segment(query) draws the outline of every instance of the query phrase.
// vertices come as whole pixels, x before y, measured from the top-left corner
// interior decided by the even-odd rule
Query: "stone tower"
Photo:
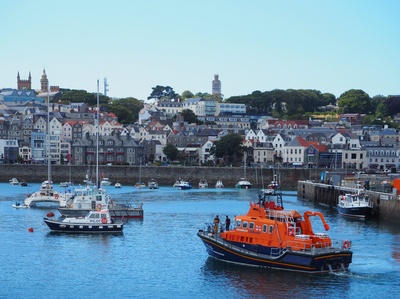
[[[221,95],[221,83],[219,79],[219,75],[217,74],[214,75],[214,80],[212,82],[212,95]]]
[[[29,72],[29,75],[28,80],[21,80],[20,77],[19,72],[18,70],[17,79],[17,89],[20,90],[24,89],[29,90],[31,90],[31,72]]]
[[[41,85],[41,89],[40,91],[41,93],[48,92],[49,82],[47,76],[46,72],[45,74],[45,69],[43,69],[43,73],[40,81]]]

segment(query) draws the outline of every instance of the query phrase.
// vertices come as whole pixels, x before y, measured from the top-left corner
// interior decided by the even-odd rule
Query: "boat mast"
[[[99,165],[98,161],[99,157],[99,80],[97,80],[97,103],[96,122],[96,187],[99,188],[99,181],[98,177],[99,173]]]
[[[50,185],[51,181],[51,167],[50,146],[50,103],[49,105],[50,99],[50,85],[48,82],[47,89],[48,94],[47,97],[47,117],[48,125],[47,129],[46,146],[46,152],[48,163],[48,182]]]

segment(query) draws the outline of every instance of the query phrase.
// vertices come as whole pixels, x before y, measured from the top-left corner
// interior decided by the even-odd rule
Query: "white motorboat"
[[[338,213],[345,216],[361,218],[366,218],[372,216],[373,212],[373,203],[369,199],[368,195],[363,191],[365,190],[357,189],[357,191],[352,193],[347,193],[339,196],[337,206]]]
[[[216,188],[223,188],[224,186],[222,180],[218,180],[215,185]]]
[[[61,220],[55,220],[51,218],[44,218],[44,221],[52,231],[60,232],[73,233],[122,233],[124,224],[120,221],[113,220],[108,210],[106,209],[99,209],[97,210],[89,211],[85,217],[67,217]]]
[[[159,187],[158,183],[155,179],[151,179],[148,181],[148,185],[149,189],[158,189]]]
[[[100,185],[103,186],[110,186],[112,184],[110,180],[108,179],[110,178],[103,178],[101,181]]]
[[[252,184],[244,178],[241,178],[238,183],[237,183],[235,187],[237,188],[244,189],[248,189],[252,187]]]
[[[19,185],[19,180],[18,182],[17,178],[13,178],[9,180],[9,183],[12,185]]]
[[[199,188],[206,188],[208,187],[208,183],[207,180],[203,179],[201,179],[198,185]]]

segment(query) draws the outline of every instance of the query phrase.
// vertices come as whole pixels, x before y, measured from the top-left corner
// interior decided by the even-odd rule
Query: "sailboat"
[[[236,185],[234,186],[237,188],[244,189],[248,189],[252,187],[252,184],[248,181],[246,179],[246,164],[247,152],[245,152],[244,159],[244,177],[240,179]]]
[[[99,168],[98,164],[99,158],[99,152],[98,148],[99,144],[99,90],[97,93],[97,107],[98,105],[96,122],[97,130],[96,139],[96,181],[95,185],[87,185],[83,187],[75,189],[74,196],[69,199],[64,205],[58,209],[62,216],[68,217],[72,216],[73,217],[85,216],[91,211],[98,209],[107,209],[109,212],[112,218],[143,218],[143,214],[142,203],[135,206],[128,204],[121,204],[114,202],[104,188],[100,188],[99,177]],[[96,88],[99,88],[98,84]],[[86,180],[89,180],[88,176]]]
[[[50,98],[50,91],[48,86],[47,109],[47,125],[46,144],[47,170],[47,179],[41,185],[39,190],[30,194],[25,198],[24,202],[24,206],[31,207],[35,206],[39,203],[54,203],[60,205],[65,202],[68,196],[66,193],[59,192],[53,189],[53,183],[51,179],[51,166],[50,143],[50,137],[51,133],[50,128],[50,104],[49,106]]]
[[[63,187],[66,188],[71,186],[74,184],[71,181],[71,163],[69,160],[69,181],[61,182],[59,183],[59,187]]]
[[[142,174],[142,158],[140,159],[139,174],[139,180],[135,185],[136,188],[145,188],[146,186],[146,184],[142,182],[141,178]]]

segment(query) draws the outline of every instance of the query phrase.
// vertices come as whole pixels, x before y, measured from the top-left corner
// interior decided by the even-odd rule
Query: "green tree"
[[[188,99],[189,98],[193,98],[194,96],[194,94],[188,90],[185,90],[181,95],[181,99],[184,100]]]
[[[347,91],[340,96],[338,104],[340,113],[353,113],[370,114],[374,114],[375,110],[372,104],[372,101],[368,94],[361,90],[353,89]]]
[[[151,94],[147,99],[154,99],[164,101],[169,101],[178,100],[180,96],[176,93],[175,92],[172,87],[168,86],[163,86],[157,85],[156,87],[152,87],[153,90]]]
[[[179,153],[178,149],[172,144],[169,144],[164,147],[163,152],[168,159],[168,160],[173,161],[177,160]]]
[[[88,93],[87,91],[83,90],[64,90],[60,100],[64,103],[85,103],[91,106],[96,106],[97,104],[97,94],[95,93]],[[99,100],[100,104],[107,104],[109,101],[109,97],[103,95],[99,95]]]
[[[129,98],[124,98],[116,100],[115,99],[111,105],[105,105],[107,111],[114,113],[118,118],[118,119],[121,124],[132,124],[138,120],[140,110],[144,108],[144,103],[136,98],[128,97]]]
[[[197,123],[198,121],[197,117],[193,111],[189,109],[185,109],[180,112],[180,115],[182,115],[184,119],[184,121],[190,124],[191,123]]]
[[[225,162],[233,163],[231,162],[241,161],[243,153],[242,143],[243,139],[240,134],[229,134],[224,136],[218,141],[214,142],[213,146],[210,151],[210,154],[214,154],[218,158],[223,158]]]

